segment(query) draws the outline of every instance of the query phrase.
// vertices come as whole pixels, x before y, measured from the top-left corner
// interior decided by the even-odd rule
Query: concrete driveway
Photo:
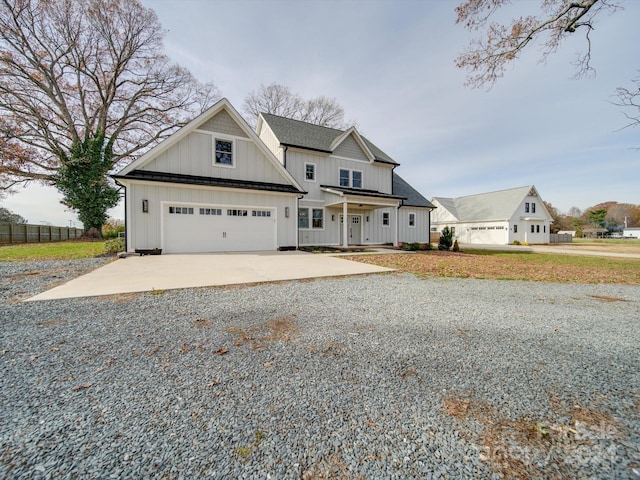
[[[297,251],[289,252],[264,252],[209,254],[179,254],[152,256],[133,256],[119,259],[59,286],[30,298],[28,301],[107,295],[158,290],[253,283],[375,273],[393,270],[383,267],[355,262],[324,254],[314,254]]]

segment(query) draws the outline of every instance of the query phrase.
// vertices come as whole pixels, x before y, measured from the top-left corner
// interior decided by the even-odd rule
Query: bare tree
[[[64,203],[77,210],[86,228],[101,226],[106,218],[105,211],[118,199],[107,175],[116,165],[147,149],[204,109],[218,95],[213,85],[199,83],[186,69],[171,63],[163,51],[163,31],[155,13],[136,0],[0,0],[0,175],[6,187],[35,180],[57,186],[64,196]]]
[[[506,4],[512,3],[508,0],[466,0],[456,8],[457,19],[455,23],[462,24],[470,31],[483,30],[482,38],[473,40],[468,51],[456,58],[456,66],[468,70],[467,85],[474,87],[491,86],[504,75],[505,67],[517,58],[521,51],[536,39],[542,41],[542,56],[543,60],[556,51],[565,37],[578,31],[585,32],[586,50],[576,61],[576,78],[594,72],[590,64],[591,56],[591,35],[596,17],[603,12],[614,12],[620,8],[619,1],[607,0],[543,0],[541,6],[541,14],[515,18],[509,24],[489,23],[489,19]]]
[[[624,113],[629,123],[624,128],[632,126],[640,126],[640,73],[633,81],[636,85],[630,89],[622,87],[616,88],[616,95],[619,100],[613,103],[628,110],[624,112]],[[630,109],[633,113],[627,113]]]
[[[344,111],[335,98],[329,98],[322,96],[306,100],[299,95],[292,92],[289,87],[275,83],[266,86],[262,85],[258,91],[252,91],[244,100],[243,109],[250,124],[255,126],[259,113],[268,113],[333,128],[345,128]]]

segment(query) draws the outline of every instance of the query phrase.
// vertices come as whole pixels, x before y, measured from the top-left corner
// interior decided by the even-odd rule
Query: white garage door
[[[186,253],[272,250],[276,249],[276,235],[275,210],[267,208],[227,207],[206,205],[201,206],[174,204],[165,203],[163,208],[164,222],[164,253]]]

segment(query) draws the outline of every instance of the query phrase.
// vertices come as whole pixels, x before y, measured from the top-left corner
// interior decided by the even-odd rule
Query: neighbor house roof
[[[327,153],[332,153],[332,146],[335,140],[346,132],[346,131],[312,124],[301,121],[262,112],[261,116],[268,125],[283,146],[296,147]],[[399,164],[366,138],[361,135],[354,129],[355,134],[359,136],[374,157],[375,161],[395,165]]]
[[[393,175],[393,183],[392,188],[393,194],[407,198],[403,202],[403,206],[409,206],[431,208],[435,208],[435,206],[424,197],[403,179],[394,172]]]
[[[531,193],[539,196],[533,185],[487,193],[454,198],[433,197],[444,208],[450,212],[461,222],[498,221],[508,220],[512,217],[523,200]],[[541,199],[539,207],[540,213],[547,212]]]

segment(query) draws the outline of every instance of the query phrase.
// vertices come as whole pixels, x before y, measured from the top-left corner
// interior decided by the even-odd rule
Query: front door
[[[348,235],[348,245],[360,245],[362,236],[362,215],[348,215],[347,217],[348,225],[347,229]],[[343,220],[343,216],[341,214],[340,218],[341,222],[340,229],[340,244],[343,244],[343,237],[342,239],[343,231],[342,224]]]

